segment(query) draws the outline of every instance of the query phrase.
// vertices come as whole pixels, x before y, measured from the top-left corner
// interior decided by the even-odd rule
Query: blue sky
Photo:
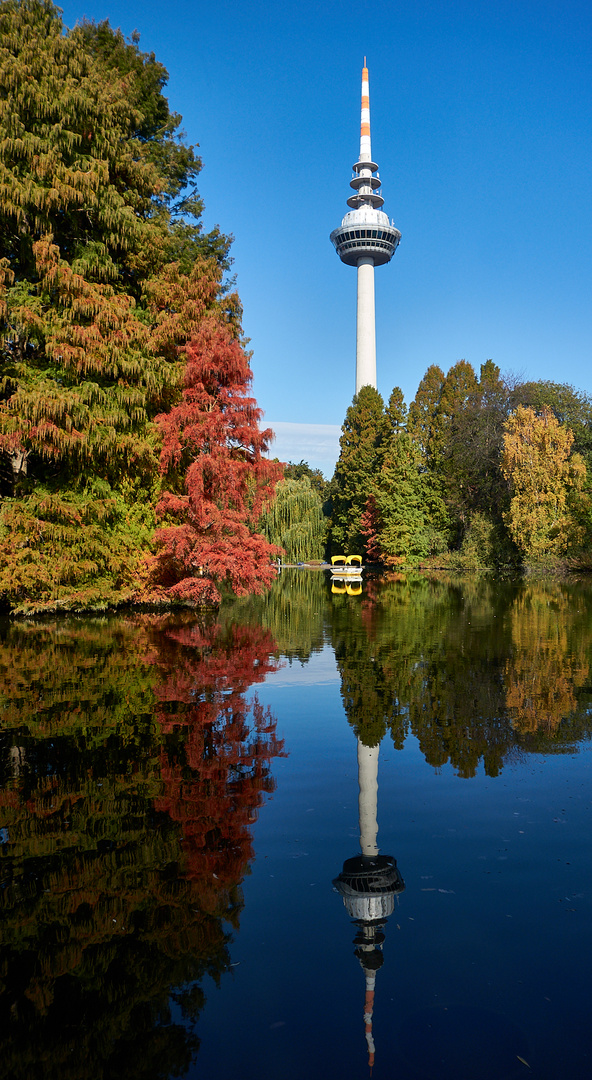
[[[343,0],[318,3],[172,0],[166,5],[150,0],[73,0],[62,5],[67,26],[86,16],[141,34],[141,48],[153,52],[169,71],[168,102],[181,115],[188,140],[199,144],[204,164],[199,186],[206,205],[205,224],[233,234],[234,271],[244,308],[244,328],[253,349],[254,392],[269,424],[278,424],[278,456],[308,459],[330,475],[337,450],[336,436],[354,392],[356,272],[341,264],[328,238],[346,211],[351,165],[358,157],[361,66],[368,56],[373,155],[380,167],[386,209],[403,235],[391,265],[376,270],[378,388],[386,398],[397,384],[410,402],[429,363],[445,369],[463,357],[477,368],[488,358],[520,377],[568,382],[592,394],[591,254],[592,250],[592,5],[571,0],[409,0],[397,3]],[[291,439],[289,455],[281,442],[287,432]]]

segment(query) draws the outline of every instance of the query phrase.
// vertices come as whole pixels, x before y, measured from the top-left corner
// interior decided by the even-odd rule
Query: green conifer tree
[[[477,387],[477,378],[471,365],[466,360],[460,360],[450,368],[445,378],[439,403],[435,413],[430,450],[430,464],[434,494],[437,502],[445,507],[445,513],[437,524],[446,531],[450,543],[458,543],[462,535],[464,519],[462,509],[463,479],[458,476],[454,459],[455,429],[455,419]]]
[[[449,485],[449,505],[458,518],[468,522],[473,513],[485,514],[491,521],[500,522],[503,513],[507,508],[507,485],[500,471],[500,458],[505,422],[510,412],[510,391],[497,366],[489,359],[481,366],[479,382],[454,412],[450,431],[448,471],[454,483]]]
[[[383,453],[388,431],[383,399],[376,389],[365,385],[354,398],[347,412],[340,439],[340,454],[331,485],[331,511],[330,542],[333,553],[364,553],[366,549],[366,540],[361,530],[362,518],[369,496],[373,494],[375,481],[382,467]]]
[[[424,473],[424,495],[427,519],[430,524],[431,538],[430,546],[436,553],[446,549],[450,536],[451,520],[444,501],[442,478],[436,466],[441,430],[440,404],[446,377],[438,365],[430,365],[419,385],[415,398],[410,404],[407,422],[407,431],[419,448],[421,455],[421,467]]]
[[[406,429],[407,412],[401,389],[394,387],[386,411],[388,434],[384,447],[381,469],[376,478],[370,502],[362,521],[362,526],[374,540],[373,550],[375,557],[391,566],[402,564],[412,565],[430,553],[432,538],[427,515],[426,476],[421,470],[422,457],[419,448]]]
[[[430,365],[420,383],[415,397],[409,407],[407,423],[407,430],[419,447],[422,454],[426,468],[430,468],[433,449],[434,430],[436,414],[439,406],[445,379],[444,373],[438,365]]]

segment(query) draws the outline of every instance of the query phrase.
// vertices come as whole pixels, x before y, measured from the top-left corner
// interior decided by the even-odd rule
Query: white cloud
[[[298,423],[264,420],[264,426],[272,428],[276,437],[270,448],[270,457],[277,457],[282,461],[292,461],[297,463],[304,459],[313,468],[320,468],[327,478],[331,478],[339,453],[339,440],[341,429],[338,425]]]

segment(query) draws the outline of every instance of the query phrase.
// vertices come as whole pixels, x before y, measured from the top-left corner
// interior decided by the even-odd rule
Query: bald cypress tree
[[[150,549],[159,490],[160,434],[154,420],[180,402],[187,360],[182,348],[197,334],[204,316],[215,319],[233,338],[240,339],[240,302],[223,284],[230,242],[218,230],[204,234],[200,220],[202,205],[194,185],[202,162],[179,137],[180,117],[171,112],[163,92],[168,78],[163,66],[104,22],[66,30],[51,0],[5,0],[0,5],[0,495],[0,594],[7,605],[89,606],[136,594],[144,554]]]

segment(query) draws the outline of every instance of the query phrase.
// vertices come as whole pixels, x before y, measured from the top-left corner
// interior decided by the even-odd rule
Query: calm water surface
[[[283,574],[268,597],[227,605],[215,619],[151,614],[0,626],[0,934],[0,1076],[9,1079],[152,1080],[176,1076],[225,1080],[370,1077],[409,1080],[564,1080],[589,1076],[592,1059],[592,859],[591,855],[592,583],[498,583],[485,578],[365,580],[361,595],[333,593],[325,575],[294,571]]]

